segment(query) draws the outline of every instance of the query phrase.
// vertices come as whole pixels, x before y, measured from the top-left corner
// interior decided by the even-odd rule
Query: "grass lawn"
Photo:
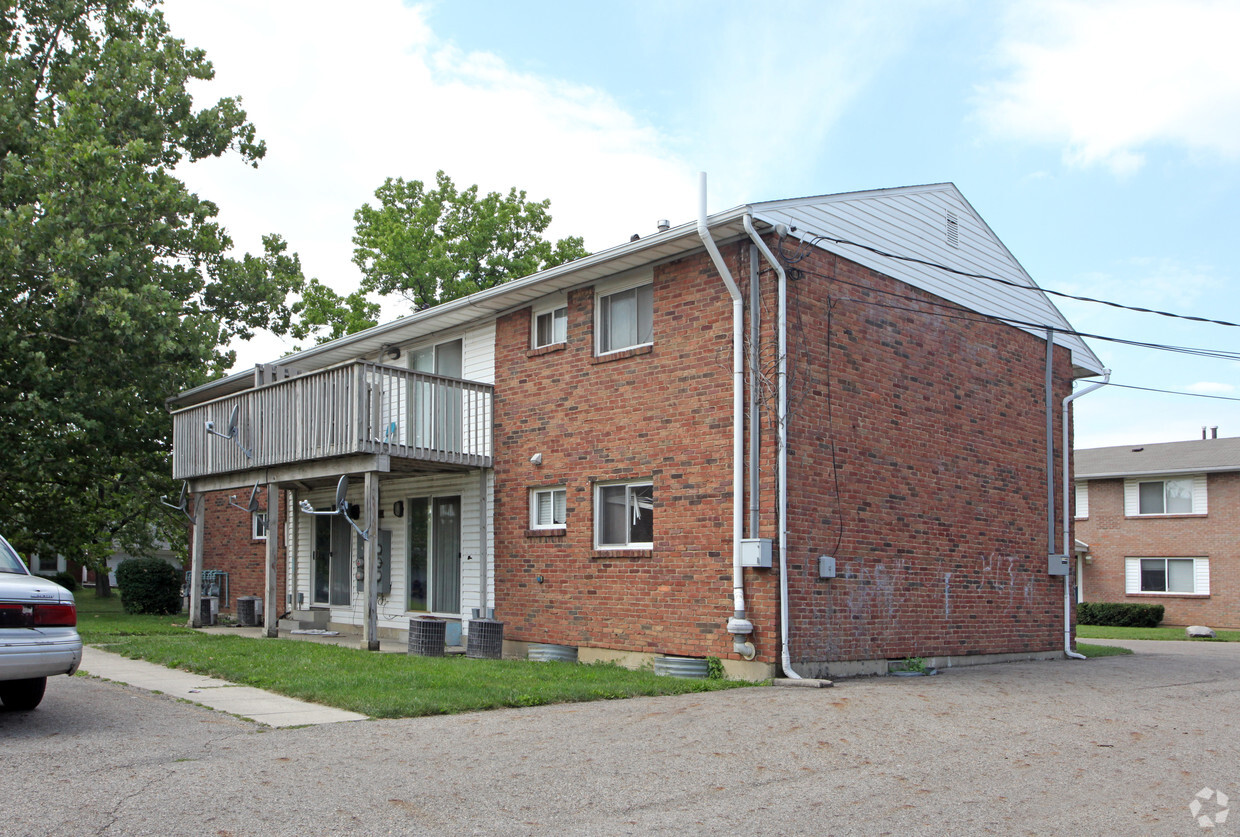
[[[1189,640],[1183,627],[1167,627],[1145,628],[1096,626],[1078,624],[1076,632],[1079,638],[1090,639],[1170,640],[1187,641],[1240,641],[1240,631],[1216,631],[1216,639],[1197,639]]]
[[[1091,644],[1085,643],[1078,641],[1074,650],[1088,658],[1102,657],[1120,655],[1129,655],[1133,653],[1130,649],[1114,646]]]
[[[752,685],[744,682],[655,676],[651,670],[631,671],[614,665],[467,659],[463,657],[430,658],[367,651],[288,639],[261,639],[205,634],[185,627],[186,616],[137,616],[123,613],[118,596],[102,601],[90,589],[77,592],[79,631],[86,643],[108,651],[381,718],[409,717],[556,703],[710,691]]]

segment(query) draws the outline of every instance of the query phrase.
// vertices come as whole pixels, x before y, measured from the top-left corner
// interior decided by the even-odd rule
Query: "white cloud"
[[[1205,0],[1112,0],[1085,3],[1066,0],[1024,0],[1011,6],[997,54],[1007,77],[979,88],[980,118],[997,136],[1064,146],[1064,161],[1073,166],[1104,165],[1120,176],[1139,170],[1151,150],[1165,144],[1234,158],[1240,155],[1240,64],[1234,57],[1236,32],[1240,32],[1240,4]]]
[[[214,200],[239,249],[258,251],[260,234],[279,231],[302,257],[305,272],[344,292],[355,288],[359,277],[351,261],[354,212],[388,176],[429,181],[442,168],[461,186],[477,183],[485,191],[526,190],[532,199],[551,198],[554,237],[581,234],[592,251],[627,242],[631,234],[652,232],[659,217],[688,222],[696,211],[696,172],[673,152],[667,139],[600,90],[515,71],[496,55],[466,51],[435,37],[423,8],[403,6],[398,0],[362,0],[348,5],[303,2],[293,14],[282,4],[256,4],[243,0],[170,0],[164,9],[175,34],[190,45],[204,48],[217,69],[217,78],[197,92],[202,104],[224,95],[240,95],[269,151],[256,171],[234,158],[206,161],[179,172],[191,188]],[[239,367],[276,357],[292,347],[270,338],[239,348]]]
[[[1206,395],[1220,395],[1227,396],[1236,393],[1237,389],[1235,385],[1226,383],[1204,381],[1191,384],[1185,387],[1185,391]]]

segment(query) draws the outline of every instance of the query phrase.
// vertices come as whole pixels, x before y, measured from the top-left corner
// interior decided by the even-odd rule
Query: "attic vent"
[[[946,213],[946,240],[949,246],[959,248],[959,233],[958,220],[955,214],[950,211]]]

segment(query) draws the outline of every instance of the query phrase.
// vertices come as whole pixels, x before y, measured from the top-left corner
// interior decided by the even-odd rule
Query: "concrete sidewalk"
[[[240,716],[271,727],[286,727],[335,723],[369,719],[365,715],[290,698],[255,688],[128,658],[85,645],[81,671],[97,677],[173,696],[217,710]]]

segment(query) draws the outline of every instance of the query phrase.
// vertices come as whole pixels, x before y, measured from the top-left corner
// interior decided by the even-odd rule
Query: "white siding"
[[[1079,520],[1088,519],[1089,515],[1089,498],[1088,481],[1079,481],[1075,483],[1075,508],[1074,517]]]
[[[489,320],[469,330],[463,335],[463,377],[468,380],[490,384],[495,384],[495,320]]]
[[[822,240],[817,246],[984,314],[1070,330],[1070,325],[1046,295],[1040,292],[1023,268],[952,184],[941,184],[927,187],[775,202],[755,206],[762,218],[797,228],[796,236],[809,240],[819,234],[842,240],[858,242],[884,252],[917,259],[961,271],[1010,281],[1021,287],[958,275],[935,267],[879,255],[871,250]],[[1101,373],[1101,364],[1080,338],[1057,331],[1054,342],[1072,349],[1074,364]],[[948,215],[956,217],[957,247],[949,241]],[[1045,337],[1045,329],[1025,327],[1029,332]]]
[[[405,608],[407,601],[407,570],[408,500],[412,497],[460,496],[462,509],[461,532],[461,612],[456,614],[437,614],[467,620],[479,603],[481,563],[478,472],[384,479],[381,483],[379,505],[384,516],[378,521],[378,528],[390,530],[392,534],[391,594],[379,600],[379,626],[407,630],[410,614]],[[297,512],[296,518],[299,534],[295,591],[304,593],[307,608],[312,598],[313,517]],[[350,580],[351,601],[350,607],[332,607],[332,621],[359,626],[364,625],[365,603],[364,594],[356,591],[356,584]],[[488,603],[494,603],[494,524],[489,512],[493,503],[493,480],[488,472],[488,527],[487,539]],[[298,494],[296,500],[309,499],[316,509],[328,509],[334,498],[334,489],[324,488]],[[360,503],[362,498],[362,479],[351,480],[349,501]],[[405,501],[405,514],[398,519],[393,513],[393,504],[398,500]],[[356,550],[356,536],[350,537],[351,549]]]

